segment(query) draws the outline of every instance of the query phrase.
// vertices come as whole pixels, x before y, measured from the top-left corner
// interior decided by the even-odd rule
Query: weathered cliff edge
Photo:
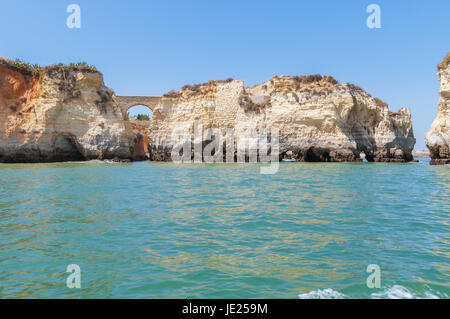
[[[0,58],[0,162],[45,162],[102,159],[128,160],[132,158],[132,131],[128,123],[124,122],[121,109],[114,100],[113,91],[104,85],[102,73],[86,65],[74,65],[70,66],[58,65],[43,68],[30,66],[23,63]]]
[[[439,112],[430,129],[425,136],[426,145],[430,151],[430,154],[432,159],[430,163],[433,165],[444,164],[450,164],[450,53],[448,53],[443,62],[438,65],[438,74],[441,85],[440,90],[440,98],[438,106]]]
[[[204,84],[184,86],[179,92],[172,91],[162,97],[153,114],[153,118],[150,128],[150,156],[152,160],[170,161],[174,135],[184,128],[186,136],[193,133],[194,121],[200,121],[204,128],[232,128],[237,131],[255,128],[279,128],[280,158],[294,158],[299,161],[319,161],[328,162],[361,161],[360,154],[364,153],[368,161],[383,162],[403,162],[413,160],[412,152],[415,142],[411,120],[410,110],[403,108],[394,113],[389,111],[387,104],[367,93],[363,89],[351,84],[341,84],[331,77],[315,75],[302,77],[276,76],[268,82],[247,89],[243,82],[234,80],[212,81]]]

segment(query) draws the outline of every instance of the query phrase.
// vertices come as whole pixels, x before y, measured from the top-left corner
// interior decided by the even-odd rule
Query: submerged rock
[[[83,64],[70,66],[58,65],[44,68],[34,67],[15,61],[0,59],[0,162],[45,162],[102,159],[127,160],[132,158],[132,134],[123,118],[121,109],[114,99],[114,92],[104,85],[102,74],[91,67]]]
[[[450,53],[448,53],[443,62],[438,65],[438,74],[441,85],[440,90],[440,98],[438,106],[439,112],[430,129],[425,135],[426,144],[430,152],[431,160],[431,165],[446,164],[450,164]]]
[[[182,127],[186,134],[193,134],[194,121],[199,121],[203,128],[233,129],[240,132],[259,127],[279,129],[280,151],[280,159],[294,159],[298,161],[325,162],[361,161],[361,152],[368,161],[387,162],[404,162],[413,160],[412,152],[415,142],[409,109],[403,108],[396,112],[390,112],[387,104],[367,93],[363,89],[351,84],[341,84],[331,77],[315,75],[298,77],[284,76],[276,76],[268,82],[246,89],[244,82],[230,79],[222,81],[212,81],[202,84],[185,86],[179,92],[172,91],[162,97],[154,112],[150,132],[151,159],[171,161],[171,150],[174,146],[173,137]]]

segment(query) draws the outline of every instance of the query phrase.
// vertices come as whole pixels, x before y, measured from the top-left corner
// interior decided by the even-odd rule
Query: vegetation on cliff
[[[243,108],[245,113],[255,112],[256,113],[260,113],[264,108],[272,106],[271,105],[270,98],[265,98],[262,102],[256,103],[253,101],[246,91],[244,91],[244,93],[240,96],[239,103],[242,108]]]
[[[437,65],[438,70],[442,70],[447,68],[449,66],[450,62],[450,52],[449,52],[441,63]]]
[[[294,79],[296,83],[301,84],[317,82],[324,81],[328,82],[332,84],[338,84],[339,82],[332,76],[323,76],[319,74],[313,74],[315,75],[311,75],[305,76],[306,75],[300,76],[294,76],[293,79]]]
[[[389,105],[380,99],[376,97],[373,99],[376,105],[383,108],[388,108]]]
[[[172,90],[167,93],[163,95],[163,97],[172,98],[180,98],[183,94],[183,93],[189,97],[196,96],[196,95],[205,94],[214,90],[214,89],[218,84],[229,83],[233,81],[232,77],[227,79],[225,80],[215,80],[217,81],[212,80],[208,81],[208,82],[190,85],[186,85],[182,87],[180,91],[178,91]]]
[[[32,64],[22,61],[18,59],[14,60],[2,58],[0,58],[0,65],[3,65],[14,70],[27,75],[36,75],[40,73],[42,68],[42,67],[36,64]]]
[[[92,67],[84,63],[43,67],[29,64],[19,60],[0,59],[0,128],[0,162],[50,162],[98,159],[113,159],[128,160],[132,158],[132,143],[129,129],[124,125],[122,111],[113,98],[114,92],[103,84],[103,76]]]
[[[151,120],[149,115],[145,114],[139,114],[132,116],[128,111],[127,116],[127,118],[131,120],[144,121],[149,121]]]
[[[90,72],[99,72],[96,68],[95,66],[90,65],[86,62],[79,62],[77,63],[71,63],[67,65],[62,63],[52,65],[45,68],[45,69],[49,70],[55,68],[67,70],[83,71]]]
[[[95,66],[90,65],[86,62],[71,63],[67,65],[61,63],[43,67],[37,64],[33,64],[17,59],[14,60],[0,57],[0,65],[4,65],[12,69],[27,75],[36,76],[42,73],[46,73],[56,69],[61,70],[69,70],[91,72],[99,72]]]

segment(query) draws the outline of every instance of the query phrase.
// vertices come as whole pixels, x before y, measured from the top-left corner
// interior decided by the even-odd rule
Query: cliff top
[[[332,76],[314,74],[312,75],[290,76],[291,75],[281,76],[275,75],[269,81],[254,85],[253,87],[244,87],[243,81],[238,81],[231,78],[224,80],[210,81],[198,84],[188,85],[183,86],[179,91],[172,90],[162,96],[171,99],[185,99],[196,98],[201,96],[205,97],[210,96],[215,94],[219,85],[227,84],[233,82],[241,82],[243,87],[243,91],[240,98],[240,103],[246,112],[253,111],[258,112],[271,104],[270,97],[275,94],[282,92],[291,92],[299,103],[299,98],[297,94],[305,92],[307,97],[318,96],[325,96],[333,92],[348,91],[353,95],[358,94],[371,98],[377,106],[384,109],[388,109],[389,105],[385,102],[378,98],[374,97],[359,86],[349,83],[342,84]],[[390,112],[391,116],[403,115],[405,113],[400,110],[399,112]]]
[[[0,64],[26,75],[36,75],[49,72],[58,69],[70,70],[87,72],[96,73],[101,73],[93,66],[89,65],[85,62],[71,63],[67,65],[61,63],[48,66],[40,66],[37,64],[32,64],[22,61],[18,59],[14,60],[0,57]]]
[[[271,82],[274,82],[282,80],[292,81],[297,84],[305,84],[323,82],[327,82],[335,85],[340,83],[332,76],[328,76],[326,75],[322,76],[321,74],[314,74],[312,75],[290,76],[274,76],[271,80]]]
[[[323,76],[319,74],[313,74],[315,75],[291,76],[274,76],[269,82],[265,82],[261,84],[256,84],[253,88],[260,86],[267,86],[268,83],[276,87],[284,87],[291,86],[297,89],[301,86],[308,86],[322,83],[326,83],[332,86],[340,83],[331,76]],[[196,84],[183,86],[179,91],[172,90],[162,96],[172,98],[179,98],[184,94],[187,96],[193,96],[210,93],[220,84],[229,83],[235,80],[231,78],[224,80],[211,80],[207,82]]]
[[[450,52],[449,52],[441,63],[437,65],[438,70],[442,70],[448,68],[448,67],[450,63]]]
[[[4,58],[0,57],[0,65],[2,65],[19,72],[28,75],[35,75],[39,73],[41,68],[39,65],[35,64],[30,64],[22,61],[18,59],[14,60]]]
[[[189,85],[185,85],[180,89],[182,90],[178,91],[172,90],[162,96],[164,97],[173,98],[177,98],[181,97],[183,93],[187,94],[188,96],[192,96],[209,93],[215,89],[213,88],[216,88],[218,84],[229,83],[235,80],[231,78],[229,78],[225,80],[211,80],[207,82],[197,84]]]

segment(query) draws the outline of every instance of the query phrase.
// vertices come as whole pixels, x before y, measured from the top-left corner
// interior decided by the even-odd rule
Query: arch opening
[[[153,117],[153,113],[152,109],[148,106],[144,105],[133,105],[128,108],[126,114],[128,120],[133,121],[151,121]]]
[[[126,109],[125,119],[130,123],[134,135],[133,139],[132,144],[133,151],[132,152],[133,160],[138,161],[144,161],[150,158],[149,144],[149,140],[151,121],[153,117],[153,112],[150,106],[140,104],[132,105]]]
[[[363,151],[361,151],[359,156],[361,157],[359,158],[363,161],[361,162],[369,162],[367,158],[367,156],[365,152]]]

